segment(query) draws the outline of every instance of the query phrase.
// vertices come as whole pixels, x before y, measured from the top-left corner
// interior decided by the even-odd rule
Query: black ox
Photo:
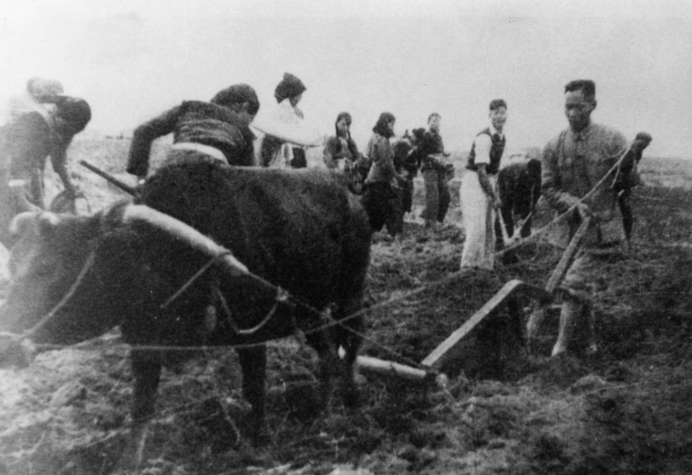
[[[160,169],[141,190],[143,205],[122,202],[89,217],[43,213],[22,213],[12,223],[20,238],[12,251],[12,279],[5,305],[0,308],[0,330],[38,343],[71,344],[99,335],[119,324],[124,340],[132,346],[130,352],[134,383],[132,435],[122,459],[124,465],[140,463],[148,421],[153,414],[161,367],[189,358],[191,352],[155,349],[151,346],[196,347],[203,345],[252,345],[237,349],[243,373],[243,393],[252,407],[249,417],[250,436],[260,443],[264,437],[266,350],[263,342],[302,331],[320,358],[321,395],[325,404],[330,393],[332,376],[341,375],[346,403],[356,402],[353,366],[361,341],[362,317],[343,319],[361,310],[372,235],[366,214],[338,174],[317,171],[234,168],[215,161],[189,163],[175,163]],[[169,303],[163,305],[213,258],[217,262]],[[0,357],[17,348],[17,338],[3,336]],[[274,283],[293,297],[288,298],[264,281]],[[345,350],[344,358],[338,358],[339,346]]]

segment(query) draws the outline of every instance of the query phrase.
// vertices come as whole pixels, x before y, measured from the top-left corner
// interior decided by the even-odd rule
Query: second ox
[[[323,403],[330,392],[332,376],[341,375],[342,391],[348,404],[356,401],[353,367],[361,341],[362,316],[355,315],[361,308],[369,259],[371,233],[365,212],[337,174],[314,171],[294,171],[229,167],[218,162],[201,160],[193,163],[172,163],[159,170],[141,190],[145,206],[122,202],[91,216],[56,215],[51,213],[23,213],[12,223],[20,239],[12,250],[12,279],[5,305],[0,308],[0,332],[8,332],[37,343],[71,344],[100,335],[117,325],[130,345],[134,384],[132,436],[122,460],[127,464],[139,463],[148,421],[152,416],[162,366],[190,357],[188,351],[174,351],[178,347],[250,344],[237,350],[243,373],[243,393],[252,407],[250,418],[251,437],[261,442],[264,435],[266,349],[262,342],[304,331],[307,341],[319,353]],[[0,360],[8,350],[17,350],[17,338],[2,337]],[[216,264],[196,278],[188,288],[184,285],[213,259]],[[338,357],[338,347],[345,349],[345,358]],[[181,287],[186,289],[171,300]],[[152,348],[159,345],[170,350]]]

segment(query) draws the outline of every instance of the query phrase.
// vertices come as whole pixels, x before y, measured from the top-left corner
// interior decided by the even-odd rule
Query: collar
[[[591,121],[587,126],[583,128],[580,132],[576,132],[570,128],[569,130],[575,140],[582,140],[587,139],[593,129],[593,124]]]
[[[489,130],[491,135],[499,135],[500,139],[502,139],[504,138],[504,134],[497,131],[497,129],[493,126],[492,121],[491,121],[489,125]]]

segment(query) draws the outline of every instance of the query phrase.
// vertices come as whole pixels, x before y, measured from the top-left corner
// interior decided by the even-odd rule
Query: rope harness
[[[456,279],[472,274],[473,270],[467,269],[457,271],[438,281],[420,287],[398,296],[360,310],[337,320],[331,319],[329,307],[323,312],[292,295],[287,291],[250,272],[246,275],[277,293],[274,304],[264,319],[254,327],[247,329],[240,329],[234,320],[227,302],[219,287],[212,284],[212,295],[219,301],[231,327],[238,335],[247,336],[258,332],[273,318],[280,303],[299,306],[319,317],[322,324],[315,328],[302,330],[303,334],[320,332],[338,325],[367,342],[382,349],[415,367],[424,368],[421,364],[408,358],[385,346],[377,343],[343,323],[401,301],[405,300],[436,287],[444,285]],[[499,257],[535,239],[554,225],[562,221],[582,203],[593,195],[606,181],[614,171],[619,172],[621,163],[632,147],[628,147],[621,154],[618,160],[590,191],[564,212],[536,232],[495,253],[495,257]],[[67,303],[73,296],[94,262],[95,256],[93,250],[75,282],[60,302],[33,327],[19,335],[6,332],[1,334],[20,341],[28,339],[49,322]],[[231,254],[230,250],[212,258],[169,298],[161,305],[160,309],[166,309],[206,271],[225,255]],[[197,351],[208,347],[200,346],[129,345],[132,349],[156,351]],[[263,345],[259,344],[221,345],[216,348],[248,348]],[[37,344],[35,348],[52,349],[60,349],[71,345]]]

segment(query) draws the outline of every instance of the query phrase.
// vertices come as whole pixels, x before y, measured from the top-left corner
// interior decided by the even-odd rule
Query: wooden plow
[[[546,308],[554,299],[555,293],[579,247],[580,242],[590,225],[591,218],[587,218],[582,223],[573,237],[552,274],[545,288],[536,287],[519,280],[512,280],[506,283],[494,296],[426,357],[420,364],[421,369],[386,360],[362,355],[357,357],[356,364],[362,372],[393,376],[408,380],[432,382],[441,387],[446,386],[448,378],[438,369],[447,354],[475,329],[480,323],[489,319],[511,298],[521,294],[529,296],[536,302],[527,326],[528,341],[535,334],[545,315]],[[79,163],[123,190],[135,197],[139,195],[138,190],[83,160]],[[501,224],[504,236],[507,241],[504,223]]]
[[[442,387],[446,386],[448,377],[438,370],[446,355],[474,330],[481,322],[490,319],[511,298],[520,295],[527,295],[536,302],[528,322],[526,339],[530,341],[535,334],[544,317],[547,306],[554,300],[556,292],[570,265],[591,222],[591,218],[586,218],[576,232],[551,275],[545,288],[534,286],[519,280],[512,280],[508,282],[486,303],[445,340],[432,351],[421,363],[421,368],[416,368],[393,362],[365,356],[358,356],[356,363],[361,371],[371,373],[394,376],[404,379],[410,380],[434,382],[437,386]]]

